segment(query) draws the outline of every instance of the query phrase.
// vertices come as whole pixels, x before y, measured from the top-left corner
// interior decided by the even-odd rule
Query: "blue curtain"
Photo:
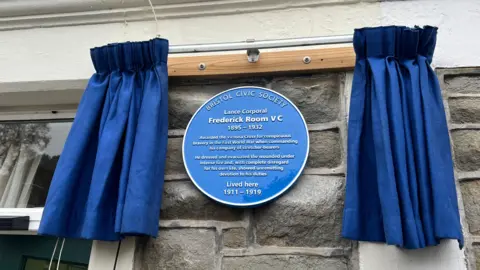
[[[457,239],[462,248],[463,240],[460,222],[447,124],[439,85],[436,75],[430,66],[436,42],[437,28],[433,27],[416,28],[398,27],[385,27],[356,29],[354,35],[354,47],[356,54],[356,61],[349,114],[346,197],[344,211],[342,236],[354,240],[382,242],[409,249],[421,248],[438,244],[440,239]]]
[[[56,169],[50,188],[39,230],[39,234],[63,237],[103,240],[118,240],[127,235],[157,236],[167,143],[168,127],[167,95],[168,81],[167,67],[168,41],[160,38],[145,42],[114,44],[92,49],[91,56],[96,72],[91,78],[82,98],[74,121]]]

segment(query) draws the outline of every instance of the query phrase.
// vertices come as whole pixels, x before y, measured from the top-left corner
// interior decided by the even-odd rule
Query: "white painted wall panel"
[[[463,251],[459,250],[458,242],[453,240],[444,240],[439,246],[426,248],[418,250],[408,250],[400,249],[394,246],[388,246],[384,244],[375,243],[361,242],[359,246],[359,261],[361,270],[466,270]]]

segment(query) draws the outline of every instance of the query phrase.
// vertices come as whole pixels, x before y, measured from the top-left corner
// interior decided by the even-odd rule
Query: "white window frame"
[[[0,83],[0,96],[4,102],[0,106],[0,122],[9,121],[32,120],[49,120],[72,119],[75,117],[75,108],[78,103],[79,92],[82,93],[87,82],[71,81],[22,82],[14,83]],[[136,237],[128,237],[121,241],[120,249],[118,251],[119,242],[93,241],[92,248],[90,253],[89,270],[113,270],[116,262],[115,270],[133,270],[136,242]],[[30,218],[28,231],[0,231],[0,235],[36,235],[42,217],[43,207],[37,208],[0,208],[0,217],[16,217],[27,216]],[[56,100],[54,94],[60,91],[69,91],[72,93],[70,101],[64,94],[60,100]],[[46,95],[52,99],[50,104],[45,102]],[[37,100],[41,100],[41,104],[36,104]]]

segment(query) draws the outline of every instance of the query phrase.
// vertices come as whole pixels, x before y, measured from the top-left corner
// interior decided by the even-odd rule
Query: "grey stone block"
[[[452,132],[452,135],[454,147],[454,152],[456,165],[459,170],[466,171],[475,171],[480,169],[480,130],[457,130]]]
[[[474,255],[476,263],[476,269],[480,269],[480,246],[478,245],[474,245],[473,248]]]
[[[334,130],[318,131],[310,132],[310,149],[309,156],[307,162],[307,168],[334,168],[342,164],[342,152],[343,154],[341,139],[338,128]]]
[[[474,180],[466,181],[462,181],[460,185],[463,199],[466,218],[469,228],[470,232],[474,234],[480,234],[480,179],[476,179]]]
[[[316,256],[286,255],[262,255],[258,256],[234,257],[224,257],[222,270],[280,270],[278,269],[287,270],[330,270],[347,270],[347,263],[345,259],[341,258],[327,258]]]
[[[308,76],[275,78],[271,84],[271,89],[280,92],[288,98],[299,108],[308,124],[331,122],[337,120],[339,116],[340,106],[340,89],[342,73],[328,73]]]
[[[247,237],[245,228],[232,228],[230,229],[225,229],[223,232],[223,245],[224,247],[233,248],[239,248],[246,247],[247,243],[246,244],[246,239]]]
[[[169,91],[169,129],[185,129],[193,115],[203,103],[215,95],[231,88],[250,85],[263,87],[265,84],[265,79],[253,77],[255,78],[238,78],[230,80],[220,79],[222,80],[211,80],[203,79],[189,80],[175,81],[171,83]]]
[[[258,77],[248,78],[238,78],[227,80],[223,79],[209,80],[211,79],[179,80],[171,81],[169,92],[169,129],[185,129],[192,116],[201,105],[210,98],[219,93],[234,87],[247,86],[251,86],[268,87],[288,97],[301,111],[308,123],[324,123],[334,121],[338,119],[340,110],[340,88],[342,83],[343,73],[316,74],[315,75],[269,78],[262,78]],[[269,80],[273,83],[268,84]]]
[[[179,138],[168,138],[167,153],[165,167],[165,175],[172,174],[186,174],[186,170],[183,162],[182,149],[183,137]]]
[[[480,98],[453,98],[448,100],[451,118],[451,121],[455,123],[480,123]]]
[[[181,219],[204,220],[213,220],[228,221],[241,220],[243,215],[243,210],[238,208],[233,208],[225,206],[215,202],[204,195],[189,181],[169,181],[164,184],[164,189],[160,219],[162,220]]]
[[[156,270],[171,269],[194,270],[211,270],[215,268],[215,235],[214,230],[202,229],[168,229],[160,231],[158,239],[149,239],[144,248],[140,265],[140,270]]]
[[[480,94],[480,74],[474,74],[468,75],[445,75],[444,79],[446,91],[454,93],[476,93]]]
[[[258,244],[262,245],[312,247],[337,247],[347,245],[348,241],[341,238],[341,225],[343,208],[344,188],[344,179],[340,177],[330,177],[310,175],[304,175],[298,179],[294,187],[276,201],[265,206],[254,210],[256,240]]]

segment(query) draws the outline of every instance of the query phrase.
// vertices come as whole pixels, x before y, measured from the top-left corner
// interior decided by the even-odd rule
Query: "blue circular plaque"
[[[240,87],[225,91],[213,97],[200,107],[189,122],[185,134],[183,144],[183,158],[186,171],[197,188],[206,195],[216,201],[233,206],[255,206],[265,203],[278,197],[294,184],[305,166],[309,150],[309,139],[307,126],[305,120],[296,106],[284,96],[272,90],[258,87]]]

